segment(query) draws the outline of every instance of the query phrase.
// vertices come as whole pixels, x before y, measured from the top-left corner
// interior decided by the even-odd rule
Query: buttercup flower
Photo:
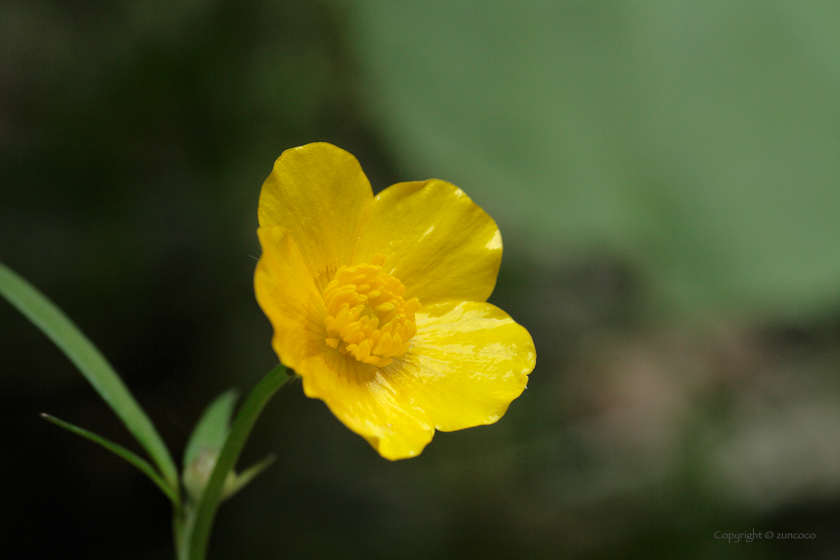
[[[431,440],[435,430],[450,431],[496,422],[524,389],[535,364],[535,349],[529,333],[500,309],[486,302],[494,287],[502,255],[501,235],[494,221],[454,185],[438,180],[395,184],[374,197],[368,180],[354,156],[332,145],[319,142],[284,151],[262,188],[259,201],[259,237],[263,251],[255,275],[256,298],[275,329],[272,344],[282,363],[300,375],[306,396],[321,399],[346,426],[366,439],[383,457],[393,460],[417,455]]]

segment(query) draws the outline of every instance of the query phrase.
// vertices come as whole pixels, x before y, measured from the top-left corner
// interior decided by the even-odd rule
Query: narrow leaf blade
[[[152,480],[174,504],[178,505],[178,497],[165,481],[161,477],[150,463],[129,450],[94,433],[45,413],[42,413],[42,417],[54,424],[94,442],[109,450],[137,468]]]
[[[54,342],[77,367],[88,381],[118,416],[159,468],[171,492],[177,494],[178,488],[177,470],[165,445],[149,419],[126,386],[101,353],[67,316],[45,296],[27,281],[0,262],[0,293]]]
[[[237,493],[252,480],[274,462],[276,458],[274,455],[269,455],[264,459],[248,468],[241,473],[234,475],[230,482],[226,480],[221,498],[223,502]]]

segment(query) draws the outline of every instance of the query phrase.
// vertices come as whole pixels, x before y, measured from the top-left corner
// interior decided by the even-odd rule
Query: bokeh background
[[[837,558],[840,554],[840,37],[840,4],[829,2],[579,2],[130,0],[111,2],[4,0],[0,5],[0,259],[52,297],[106,354],[153,419],[177,458],[204,405],[230,386],[246,392],[277,362],[269,343],[272,329],[253,299],[258,193],[276,157],[286,148],[321,139],[355,153],[377,191],[394,182],[439,177],[463,187],[499,223],[507,247],[493,301],[531,330],[539,361],[526,391],[497,425],[437,436],[418,459],[388,463],[295,385],[280,392],[261,419],[240,466],[274,453],[277,463],[219,511],[210,558],[506,559],[511,558]],[[172,558],[168,502],[141,474],[109,453],[38,418],[43,410],[135,448],[129,435],[62,354],[8,304],[0,302],[0,406],[5,444],[1,463],[4,542],[25,545],[15,558]],[[815,539],[725,542],[715,532],[814,533]]]

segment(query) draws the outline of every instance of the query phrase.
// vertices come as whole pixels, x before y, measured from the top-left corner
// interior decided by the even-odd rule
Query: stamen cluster
[[[383,272],[384,256],[377,253],[369,263],[340,267],[324,291],[324,299],[327,312],[324,321],[327,331],[326,344],[362,362],[381,367],[389,365],[395,357],[403,355],[409,349],[411,339],[416,333],[415,314],[421,307],[417,297],[404,302],[405,286],[397,279]]]

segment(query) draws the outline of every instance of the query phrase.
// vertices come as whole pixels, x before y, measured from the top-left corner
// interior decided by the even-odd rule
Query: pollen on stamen
[[[415,314],[422,306],[417,298],[404,301],[405,286],[397,279],[381,270],[386,258],[378,253],[372,257],[370,263],[340,267],[324,290],[324,300],[327,313],[324,322],[327,332],[325,344],[361,362],[384,368],[408,350],[411,340],[416,333]]]

